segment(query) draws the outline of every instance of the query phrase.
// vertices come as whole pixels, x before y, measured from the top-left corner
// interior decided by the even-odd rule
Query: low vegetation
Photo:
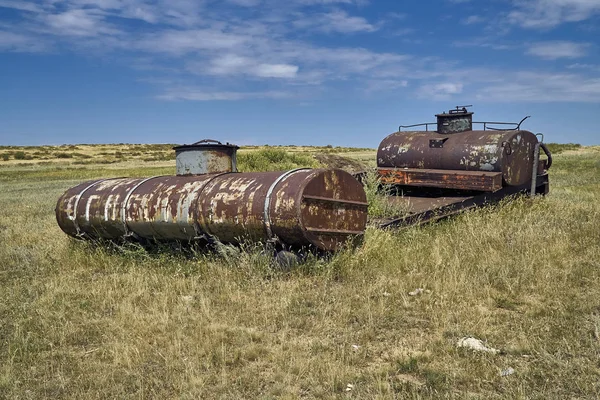
[[[278,268],[259,246],[193,255],[168,248],[149,253],[135,246],[108,248],[73,241],[60,231],[54,217],[55,201],[65,189],[87,178],[173,174],[174,163],[125,158],[105,165],[127,146],[98,146],[90,153],[84,144],[73,149],[39,148],[34,151],[90,154],[90,159],[64,158],[45,164],[13,162],[13,151],[34,152],[27,149],[2,148],[12,158],[0,166],[0,206],[3,211],[0,233],[0,399],[72,398],[267,398],[541,398],[596,398],[600,397],[600,211],[600,148],[577,148],[557,154],[551,172],[551,194],[544,198],[521,198],[461,215],[440,223],[393,232],[369,228],[363,245],[328,258],[311,257],[291,271]],[[315,166],[312,148],[299,151],[265,148],[240,151],[240,169],[247,171]],[[455,347],[458,339],[471,335],[500,350],[499,354],[479,353]],[[363,150],[344,154],[361,160],[375,157],[374,151]],[[371,213],[378,214],[377,197],[370,186]],[[77,159],[91,164],[72,165]]]
[[[566,151],[575,151],[580,149],[583,147],[579,144],[567,143],[568,144],[550,143],[547,146],[549,150],[552,154],[558,154],[562,153]]]
[[[242,172],[290,170],[291,169],[305,167],[315,167],[319,164],[308,154],[290,153],[280,148],[268,148],[250,152],[240,153],[237,158],[239,165],[238,169]]]

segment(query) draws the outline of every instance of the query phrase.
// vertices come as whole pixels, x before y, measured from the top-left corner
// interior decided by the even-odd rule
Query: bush
[[[15,160],[23,160],[27,159],[27,156],[25,152],[23,151],[18,151],[14,153],[14,156]]]
[[[581,144],[567,143],[566,144],[562,143],[547,143],[546,145],[552,154],[559,154],[565,151],[572,150],[576,150],[582,148]]]
[[[3,153],[2,156],[3,161],[8,161],[10,159],[10,155],[7,153]]]
[[[71,156],[83,159],[88,159],[92,158],[92,156],[87,154],[75,152],[71,154],[73,155]]]
[[[390,202],[390,196],[394,195],[398,195],[392,186],[386,185],[382,185],[376,171],[375,170],[371,170],[366,173],[363,183],[369,206],[368,211],[370,217],[377,218],[402,217],[408,215],[408,208],[407,204],[400,202]]]
[[[238,154],[237,158],[238,164],[238,169],[243,172],[287,170],[304,167],[315,167],[319,164],[309,155],[288,153],[283,149],[269,148],[251,152]]]
[[[73,154],[69,153],[61,152],[59,152],[54,154],[55,158],[64,159],[73,158]]]

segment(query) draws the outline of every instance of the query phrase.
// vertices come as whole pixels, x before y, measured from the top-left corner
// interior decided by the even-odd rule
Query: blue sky
[[[0,145],[22,145],[77,143],[190,143],[207,137],[242,144],[303,144],[377,147],[382,138],[404,124],[434,121],[434,114],[457,105],[474,104],[475,119],[518,121],[527,114],[532,116],[523,128],[544,133],[547,141],[600,144],[597,119],[600,112],[600,0],[484,0],[389,1],[367,0],[46,0],[30,1],[0,0]]]

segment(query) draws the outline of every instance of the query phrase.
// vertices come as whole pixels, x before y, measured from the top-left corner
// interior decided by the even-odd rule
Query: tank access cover
[[[192,144],[173,147],[176,153],[176,175],[194,175],[218,173],[231,172],[237,172],[237,167],[236,154],[239,147],[229,143],[223,144],[217,140],[205,139]]]

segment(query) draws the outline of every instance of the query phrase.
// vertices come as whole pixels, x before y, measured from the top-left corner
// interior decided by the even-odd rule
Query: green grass
[[[367,172],[363,183],[367,197],[367,201],[369,205],[369,216],[373,218],[398,217],[404,215],[408,215],[408,207],[389,202],[386,198],[394,193],[393,188],[388,185],[382,185],[375,170],[372,169]]]
[[[91,398],[224,398],[483,398],[593,399],[600,397],[600,202],[600,153],[593,149],[557,154],[551,172],[551,193],[547,198],[519,199],[467,213],[441,223],[394,232],[368,228],[364,246],[324,259],[312,257],[293,270],[279,270],[258,246],[192,256],[176,251],[146,252],[134,246],[113,249],[72,241],[58,229],[54,216],[55,200],[69,187],[89,178],[117,176],[148,176],[173,173],[174,166],[156,166],[151,163],[72,166],[67,164],[22,166],[0,164],[0,206],[3,212],[0,227],[0,399]],[[245,170],[313,165],[312,158],[296,158],[271,152],[239,160]],[[503,351],[496,355],[474,353],[454,346],[463,336],[474,336]],[[431,290],[415,297],[407,294],[418,287]],[[500,371],[514,367],[515,374],[501,378]]]
[[[319,164],[308,154],[304,154],[290,153],[280,148],[267,148],[260,150],[238,154],[237,158],[239,171],[244,172],[265,171],[272,170],[276,171],[307,167],[315,167]]]
[[[564,152],[567,151],[577,150],[582,148],[583,147],[579,144],[569,143],[565,144],[561,143],[548,143],[547,146],[549,150],[552,154],[559,154]]]

